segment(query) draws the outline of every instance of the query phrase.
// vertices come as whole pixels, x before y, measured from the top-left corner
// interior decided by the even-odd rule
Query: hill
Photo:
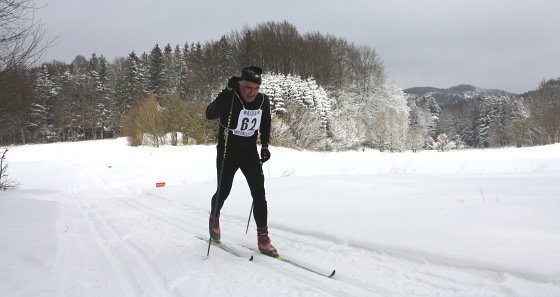
[[[485,89],[466,84],[463,84],[445,89],[432,87],[414,87],[403,90],[408,98],[423,97],[421,96],[430,95],[435,99],[439,106],[442,106],[452,104],[458,101],[481,97],[482,95],[505,96],[517,95],[506,91],[494,89]]]

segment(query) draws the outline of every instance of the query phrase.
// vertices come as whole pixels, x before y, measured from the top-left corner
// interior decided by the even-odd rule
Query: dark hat
[[[254,66],[250,66],[243,69],[242,72],[241,76],[242,80],[249,81],[260,85],[261,83],[261,79],[262,69],[259,67]]]

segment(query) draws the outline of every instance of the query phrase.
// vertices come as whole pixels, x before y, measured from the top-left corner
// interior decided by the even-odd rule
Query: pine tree
[[[172,69],[173,77],[173,92],[177,92],[182,99],[186,99],[187,81],[187,77],[188,71],[187,66],[187,62],[185,58],[185,54],[183,50],[179,45],[177,45],[173,54],[173,71]]]
[[[150,53],[148,61],[147,74],[147,91],[151,92],[157,96],[158,98],[164,95],[166,90],[166,83],[165,62],[164,55],[160,47],[156,44]]]
[[[31,111],[30,121],[28,124],[29,130],[31,137],[30,137],[33,142],[49,142],[58,141],[53,119],[53,98],[57,95],[55,85],[51,79],[47,65],[43,64],[38,74],[36,89],[36,96],[37,100],[32,104]]]

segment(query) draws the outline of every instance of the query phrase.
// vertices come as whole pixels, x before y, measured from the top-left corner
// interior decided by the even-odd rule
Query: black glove
[[[264,163],[269,160],[271,155],[269,150],[268,149],[268,145],[263,145],[261,148],[261,163]]]
[[[237,88],[239,87],[238,82],[242,80],[240,77],[232,76],[228,81],[226,89],[228,91],[232,91]]]

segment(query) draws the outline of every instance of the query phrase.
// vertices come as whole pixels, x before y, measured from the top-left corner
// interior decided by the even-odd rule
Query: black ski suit
[[[249,103],[244,101],[237,88],[232,91],[223,90],[213,102],[209,104],[206,110],[206,117],[210,120],[219,119],[220,125],[219,129],[216,160],[218,187],[220,191],[218,195],[218,189],[212,198],[211,214],[219,215],[225,201],[229,195],[232,187],[234,176],[237,170],[241,169],[248,183],[254,203],[254,218],[258,228],[266,227],[268,211],[264,185],[264,176],[256,143],[259,132],[261,145],[268,146],[270,138],[271,115],[269,98],[264,94],[258,93],[254,101]],[[224,151],[226,126],[227,128],[229,119],[229,132],[225,154],[224,166],[220,185],[220,173]],[[216,213],[214,207],[219,196]],[[260,126],[257,117],[260,112]]]

